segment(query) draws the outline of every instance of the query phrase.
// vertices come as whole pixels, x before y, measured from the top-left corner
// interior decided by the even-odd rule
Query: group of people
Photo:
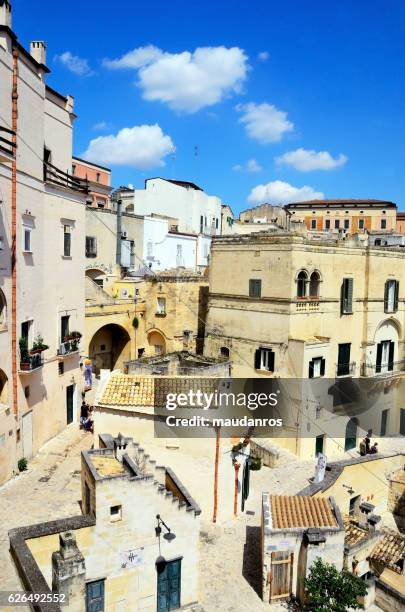
[[[372,430],[368,430],[367,434],[360,444],[360,455],[363,456],[370,454],[374,454],[378,453],[378,444],[376,441],[372,446],[371,444],[371,440]]]
[[[93,406],[89,406],[83,398],[81,407],[80,424],[80,428],[93,433],[94,427],[94,422],[93,413],[94,409]]]

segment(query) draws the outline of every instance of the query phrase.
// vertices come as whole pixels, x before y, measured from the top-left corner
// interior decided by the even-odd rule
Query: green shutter
[[[395,281],[395,285],[394,302],[394,311],[397,311],[398,309],[399,288],[399,281]]]

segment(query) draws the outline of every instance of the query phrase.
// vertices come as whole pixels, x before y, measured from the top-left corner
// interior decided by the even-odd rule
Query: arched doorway
[[[106,275],[102,270],[98,269],[89,269],[87,270],[86,271],[86,276],[90,278],[90,279],[101,287],[103,288],[104,282]]]
[[[357,444],[357,437],[358,423],[357,419],[353,418],[348,421],[346,426],[345,439],[345,451],[352,450],[350,449],[356,448]]]
[[[154,355],[164,355],[166,352],[166,342],[163,334],[156,330],[152,330],[148,335],[148,341],[150,349],[150,353]]]
[[[8,379],[4,371],[0,369],[0,404],[7,404],[8,402]]]
[[[107,324],[99,329],[93,336],[89,344],[89,356],[92,360],[94,373],[98,375],[101,369],[107,369],[111,370],[118,369],[123,369],[124,363],[129,360],[131,356],[130,349],[130,337],[128,332],[122,326],[115,324]]]

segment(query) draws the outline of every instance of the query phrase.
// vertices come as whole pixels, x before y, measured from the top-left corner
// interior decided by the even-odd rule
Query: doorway
[[[167,561],[161,566],[157,566],[158,575],[157,578],[157,612],[166,612],[180,608],[181,592],[181,559],[176,559],[171,561]]]
[[[105,608],[104,595],[104,580],[99,580],[95,581],[86,583],[86,612],[104,612]]]
[[[73,384],[66,387],[66,405],[67,425],[68,425],[73,422],[74,418],[74,405],[75,385]]]
[[[33,415],[32,411],[22,416],[22,427],[23,457],[28,458],[32,457],[33,453]]]
[[[399,433],[404,436],[405,436],[405,408],[401,408],[400,417],[400,431]]]

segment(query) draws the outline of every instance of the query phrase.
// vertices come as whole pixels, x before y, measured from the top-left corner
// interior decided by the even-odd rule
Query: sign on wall
[[[135,548],[126,550],[120,552],[120,563],[122,568],[125,569],[136,568],[144,563],[144,547],[139,548]]]

